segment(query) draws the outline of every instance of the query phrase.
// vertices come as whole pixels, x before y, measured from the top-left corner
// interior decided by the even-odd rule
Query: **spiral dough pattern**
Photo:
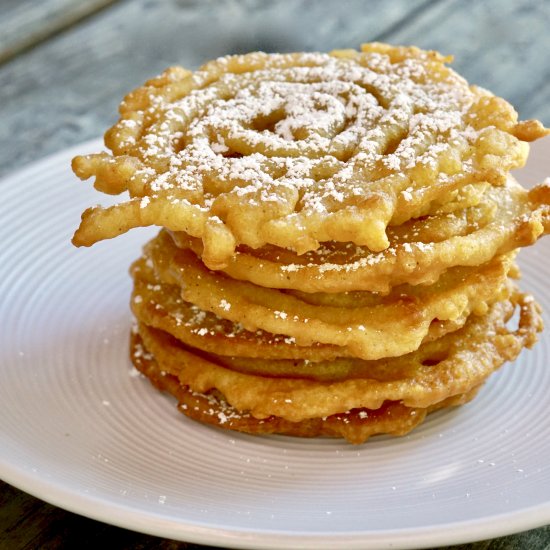
[[[525,142],[540,136],[540,127],[532,121],[518,123],[516,111],[503,100],[472,86],[445,65],[448,60],[437,53],[370,43],[360,51],[342,50],[326,54],[315,53],[283,54],[256,53],[222,58],[208,63],[194,73],[176,66],[127,96],[121,106],[121,120],[106,134],[106,144],[113,152],[77,157],[72,164],[77,175],[84,179],[95,176],[97,189],[113,194],[129,191],[130,199],[108,208],[95,207],[86,211],[73,242],[87,246],[138,226],[158,225],[202,239],[204,248],[202,259],[211,268],[223,268],[240,244],[256,249],[268,244],[290,249],[300,254],[317,249],[323,241],[352,242],[378,253],[389,246],[386,228],[427,213],[439,198],[473,183],[501,184],[508,171],[523,164],[528,153]]]

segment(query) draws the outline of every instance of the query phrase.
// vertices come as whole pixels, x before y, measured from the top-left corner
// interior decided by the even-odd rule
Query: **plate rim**
[[[350,549],[399,548],[403,549],[428,548],[445,544],[461,544],[501,537],[544,526],[550,521],[550,500],[542,505],[534,505],[517,511],[494,514],[473,521],[469,520],[426,526],[393,530],[347,532],[346,534],[325,532],[316,535],[306,532],[295,531],[290,534],[275,530],[232,529],[220,528],[198,522],[165,521],[162,515],[134,510],[131,506],[124,506],[96,496],[79,494],[61,485],[48,481],[25,470],[11,467],[1,460],[0,467],[4,481],[50,504],[97,521],[149,535],[198,544],[212,544],[231,548],[279,550],[283,541],[286,548],[321,549],[341,548]]]

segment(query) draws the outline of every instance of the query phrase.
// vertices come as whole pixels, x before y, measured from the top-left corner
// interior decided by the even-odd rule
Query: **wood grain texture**
[[[175,541],[142,534],[101,523],[61,509],[39,500],[0,481],[0,550],[51,550],[64,549],[95,550],[103,548],[121,550],[207,550],[211,547]]]
[[[34,0],[2,0],[0,7],[1,27],[0,38],[0,63],[4,62],[25,50],[32,47],[49,38],[90,15],[113,3],[118,0],[88,0],[84,2],[77,0],[42,0],[38,3]]]
[[[383,38],[398,43],[414,43],[422,47],[436,49],[455,56],[454,68],[471,82],[486,88],[510,101],[519,112],[522,118],[538,118],[550,125],[550,66],[547,53],[550,49],[550,3],[530,0],[518,0],[514,2],[500,1],[447,0],[433,5],[411,23],[396,30]]]

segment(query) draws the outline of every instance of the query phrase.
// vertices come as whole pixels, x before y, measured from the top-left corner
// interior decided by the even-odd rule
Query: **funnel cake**
[[[322,304],[327,298],[322,295],[294,295],[275,289],[260,287],[247,282],[235,280],[207,269],[193,253],[176,247],[168,235],[162,233],[145,247],[144,261],[149,260],[160,282],[178,286],[182,297],[185,301],[254,332],[260,330],[266,333],[281,335],[301,346],[310,346],[315,343],[328,344],[342,348],[340,355],[369,359],[397,356],[416,350],[429,334],[433,322],[462,321],[472,312],[486,312],[488,304],[502,298],[512,257],[498,257],[485,266],[474,269],[459,268],[441,277],[434,285],[421,287],[398,286],[389,296],[382,297],[365,292],[352,295],[330,295],[331,305]],[[158,311],[158,303],[153,302],[153,308]],[[347,298],[350,303],[341,304]],[[136,264],[134,271],[141,268]]]
[[[378,433],[407,433],[432,410],[466,402],[487,378],[506,361],[515,359],[523,347],[532,347],[542,326],[538,306],[530,296],[513,291],[510,299],[495,304],[485,316],[473,316],[462,329],[422,346],[412,354],[376,361],[349,359],[299,365],[299,372],[290,375],[288,369],[278,372],[276,366],[264,369],[258,368],[252,373],[244,371],[239,362],[211,354],[204,356],[166,333],[140,324],[137,329],[138,338],[133,337],[132,356],[139,369],[144,370],[143,361],[159,363],[151,367],[156,385],[162,385],[161,379],[165,376],[175,377],[178,385],[212,405],[213,400],[208,398],[213,390],[218,402],[210,422],[221,425],[219,412],[229,405],[233,419],[243,415],[249,420],[239,427],[241,431],[266,433],[260,420],[281,424],[274,431],[285,433],[302,430],[307,435],[307,427],[313,418],[312,436],[322,429],[316,425],[331,417],[331,423],[347,423],[360,424],[361,411],[365,419],[393,413],[395,423],[387,421],[383,430],[378,426]],[[505,326],[517,306],[521,315],[516,330],[511,330]],[[185,414],[195,415],[197,410],[179,406]],[[371,433],[359,440],[357,432],[351,442],[362,443]],[[180,389],[165,388],[181,399]],[[404,426],[404,417],[419,416]]]
[[[257,285],[273,288],[294,289],[309,293],[318,292],[336,293],[359,290],[388,293],[392,287],[407,283],[413,285],[434,283],[447,269],[457,266],[475,266],[483,264],[495,256],[532,244],[540,237],[550,232],[550,186],[540,185],[528,190],[521,188],[510,175],[504,186],[491,188],[477,206],[454,212],[425,216],[388,229],[390,245],[386,250],[376,253],[353,243],[328,242],[315,251],[299,255],[289,250],[266,246],[257,250],[241,247],[222,270],[232,278],[249,281]],[[174,239],[180,248],[188,248],[201,256],[203,249],[199,240],[182,233],[174,233]]]
[[[174,66],[128,95],[120,106],[121,119],[105,134],[108,151],[74,158],[73,169],[80,179],[93,178],[99,192],[128,195],[113,206],[86,209],[72,243],[85,247],[141,226],[157,225],[161,229],[130,268],[133,285],[131,304],[137,323],[130,342],[131,361],[157,388],[176,396],[181,412],[199,422],[248,433],[340,437],[357,444],[378,433],[403,435],[421,423],[430,412],[469,402],[495,370],[534,344],[543,324],[535,300],[515,287],[517,251],[550,232],[550,186],[542,184],[526,191],[509,173],[526,162],[530,142],[549,133],[539,121],[522,121],[508,102],[472,85],[447,66],[450,58],[413,47],[365,44],[360,51],[340,50],[329,53],[251,54],[218,58],[194,72]]]
[[[483,316],[489,305],[508,296],[507,275],[514,275],[517,269],[510,256],[496,258],[478,271],[471,268],[458,268],[448,273],[436,284],[424,288],[405,285],[396,288],[392,294],[383,297],[369,293],[362,292],[327,295],[319,294],[301,294],[296,298],[287,295],[287,303],[298,313],[282,315],[278,309],[270,309],[270,299],[277,300],[278,291],[266,291],[248,285],[247,297],[236,294],[237,302],[231,302],[209,294],[209,290],[216,287],[217,279],[202,287],[200,293],[214,299],[208,302],[225,312],[229,305],[234,317],[242,320],[234,322],[211,311],[200,309],[196,303],[184,300],[188,293],[179,285],[162,282],[152,267],[153,263],[143,258],[135,262],[131,269],[134,285],[131,306],[137,319],[150,326],[166,331],[185,344],[207,352],[214,352],[221,355],[253,358],[304,359],[315,361],[331,358],[356,356],[358,347],[363,350],[362,359],[376,359],[376,351],[383,347],[388,357],[391,349],[403,352],[408,347],[417,348],[420,342],[433,340],[462,326],[470,313]],[[302,328],[311,324],[320,335],[305,345]],[[281,328],[278,334],[257,328],[261,324],[268,324],[271,319]],[[320,340],[350,340],[352,345],[339,345]],[[401,335],[404,326],[413,328]],[[246,318],[251,319],[245,327],[242,321]],[[354,342],[357,334],[361,335],[361,341]],[[306,310],[313,316],[305,317]],[[386,324],[379,323],[381,317]],[[222,284],[229,280],[222,278]],[[376,315],[376,325],[372,320]]]
[[[467,394],[451,397],[429,408],[418,408],[408,407],[398,402],[386,402],[378,409],[356,409],[320,418],[314,418],[295,422],[274,416],[260,419],[231,407],[219,392],[213,391],[206,394],[196,393],[180,383],[178,377],[161,369],[152,354],[144,350],[140,335],[135,331],[131,338],[132,359],[136,369],[149,379],[156,388],[174,396],[178,402],[178,409],[188,417],[203,423],[226,429],[257,435],[280,434],[302,437],[317,437],[321,436],[345,438],[350,443],[359,444],[364,442],[371,436],[379,434],[404,435],[424,421],[427,414],[436,410],[464,404],[474,398],[479,388],[475,388]]]
[[[127,96],[121,106],[121,120],[106,134],[106,145],[114,152],[75,158],[73,165],[76,175],[85,179],[94,176],[96,189],[115,195],[128,190],[131,199],[109,208],[95,207],[85,212],[73,243],[87,246],[137,226],[160,225],[202,239],[204,264],[212,268],[224,267],[240,244],[256,249],[268,244],[290,249],[299,254],[318,249],[322,241],[353,242],[378,253],[389,247],[386,226],[424,215],[434,204],[445,203],[453,192],[469,184],[480,182],[502,183],[510,170],[524,165],[528,150],[525,142],[546,134],[541,125],[532,121],[520,122],[509,103],[469,84],[444,64],[450,59],[433,52],[370,43],[359,52],[348,50],[330,53],[267,54],[259,53],[215,59],[194,73],[176,67]]]

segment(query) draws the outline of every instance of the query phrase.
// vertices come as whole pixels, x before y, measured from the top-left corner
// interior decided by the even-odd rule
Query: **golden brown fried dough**
[[[323,243],[323,247],[313,252],[299,255],[287,250],[266,247],[257,250],[245,249],[237,251],[223,271],[232,278],[249,281],[257,285],[273,288],[297,289],[306,292],[340,292],[362,290],[388,293],[392,287],[406,283],[413,285],[434,283],[442,273],[453,266],[479,266],[497,255],[535,243],[538,238],[550,232],[550,186],[542,185],[526,191],[510,177],[505,187],[489,189],[480,205],[462,211],[415,220],[390,230],[390,247],[383,252],[375,253],[351,243]],[[199,255],[203,252],[199,242],[176,233],[175,240],[180,247],[193,249]]]
[[[445,65],[449,59],[417,48],[398,48],[377,44],[366,44],[360,52],[348,50],[322,53],[269,54],[257,53],[226,57],[208,63],[194,73],[175,67],[126,97],[121,105],[121,120],[106,134],[106,145],[113,151],[74,159],[75,174],[84,179],[95,176],[95,186],[103,192],[117,194],[129,190],[130,200],[108,208],[94,207],[85,212],[73,242],[78,245],[89,245],[142,225],[159,225],[203,240],[203,260],[211,269],[225,266],[239,244],[255,249],[270,244],[303,253],[318,249],[322,241],[352,242],[378,253],[390,247],[386,227],[420,216],[454,199],[453,194],[468,185],[501,184],[510,170],[523,166],[529,150],[525,142],[547,134],[545,129],[534,121],[518,122],[517,114],[507,102],[469,84]]]
[[[136,368],[150,380],[152,384],[160,390],[172,394],[178,401],[178,409],[190,418],[203,423],[231,430],[257,435],[277,434],[304,437],[341,437],[354,444],[364,443],[369,437],[379,434],[404,435],[421,423],[428,413],[445,408],[464,404],[474,398],[479,388],[475,388],[466,394],[452,397],[426,409],[407,407],[398,402],[386,402],[377,410],[356,409],[322,418],[314,418],[293,422],[274,416],[262,419],[257,419],[230,406],[219,392],[214,391],[207,394],[201,394],[194,392],[179,382],[178,378],[161,370],[154,358],[144,347],[139,335],[136,331],[132,334],[131,347],[131,357]]]
[[[232,322],[232,327],[222,323],[222,331],[214,329],[212,336],[223,333],[232,335],[228,347],[233,348],[235,339],[260,340],[252,334],[259,330],[264,334],[277,335],[278,348],[301,347],[325,344],[342,349],[337,355],[373,359],[402,355],[418,348],[422,341],[430,339],[432,326],[440,336],[446,322],[450,327],[459,328],[471,312],[484,313],[488,305],[505,297],[507,276],[512,262],[512,256],[500,256],[480,268],[454,268],[433,285],[421,287],[401,286],[385,297],[366,292],[343,295],[294,295],[232,279],[208,270],[192,252],[178,249],[167,234],[161,234],[147,245],[144,259],[133,266],[134,278],[143,277],[149,260],[158,279],[153,278],[150,289],[136,291],[133,307],[137,317],[167,330],[184,341],[203,349],[196,336],[211,334],[204,323],[207,312],[216,316],[206,322],[212,327],[218,318]],[[185,304],[174,305],[176,298],[164,306],[160,302],[166,285],[178,287]],[[241,348],[239,352],[234,348],[231,354],[260,357],[266,351],[248,352]],[[158,299],[149,297],[156,287]],[[189,303],[199,310],[189,309]],[[142,293],[148,294],[144,302]]]
[[[520,276],[514,260],[518,250],[550,232],[550,184],[525,190],[509,173],[526,162],[528,143],[550,133],[539,121],[523,121],[506,101],[468,83],[447,66],[451,58],[417,48],[371,43],[358,50],[340,50],[329,53],[252,54],[221,57],[192,72],[175,66],[126,96],[120,107],[120,119],[104,136],[108,151],[74,158],[73,168],[79,179],[95,178],[94,186],[103,193],[129,195],[115,206],[88,208],[72,240],[76,246],[88,246],[140,226],[158,225],[161,229],[130,268],[133,286],[131,307],[138,323],[131,341],[131,360],[158,388],[176,396],[181,412],[200,422],[252,434],[279,433],[307,437],[336,436],[358,444],[377,433],[404,434],[423,421],[430,411],[467,402],[498,367],[533,345],[542,326],[538,304],[510,281]],[[517,309],[517,329],[508,327]]]
[[[531,347],[536,341],[536,335],[542,328],[538,306],[530,296],[515,293],[510,301],[498,302],[484,317],[472,317],[462,329],[422,346],[419,350],[401,357],[369,361],[346,359],[317,363],[309,362],[297,365],[295,377],[274,375],[273,369],[277,367],[277,361],[249,360],[248,364],[257,370],[252,375],[238,368],[245,362],[211,354],[205,355],[185,346],[167,333],[140,324],[138,330],[146,348],[155,358],[162,370],[179,378],[180,383],[199,393],[206,393],[214,389],[221,392],[230,405],[259,419],[273,415],[295,422],[310,418],[328,416],[357,408],[379,409],[385,401],[401,401],[405,406],[426,408],[452,396],[466,393],[484,382],[488,376],[505,362],[515,359],[523,347]],[[517,305],[521,311],[518,327],[514,332],[505,326]],[[333,370],[330,376],[323,375],[322,370]],[[315,379],[320,370],[324,380]]]

